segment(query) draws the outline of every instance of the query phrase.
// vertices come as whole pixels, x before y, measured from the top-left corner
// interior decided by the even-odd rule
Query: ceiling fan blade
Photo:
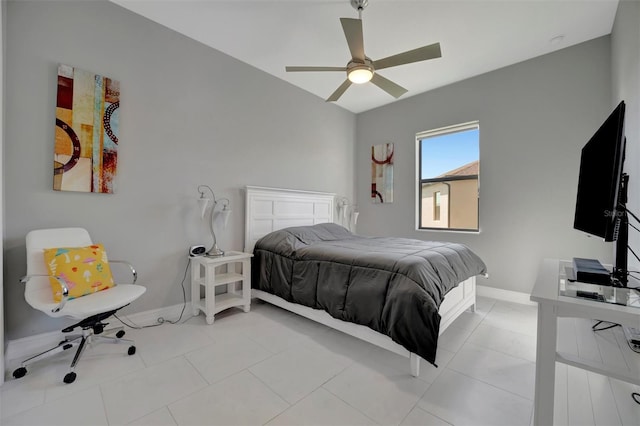
[[[330,97],[325,100],[328,102],[333,102],[338,100],[350,86],[353,83],[348,79],[346,79]]]
[[[362,24],[362,20],[349,18],[340,18],[344,33],[353,59],[357,59],[363,62],[365,59]]]
[[[346,67],[333,67],[313,66],[287,66],[285,68],[286,72],[302,72],[313,71],[311,72],[318,71],[346,71]]]
[[[388,93],[393,97],[398,98],[407,92],[407,89],[404,88],[389,80],[377,73],[374,73],[373,78],[372,76],[371,82]]]
[[[441,57],[441,51],[439,42],[433,44],[415,49],[374,61],[373,65],[376,70],[392,67],[400,65],[422,61]]]

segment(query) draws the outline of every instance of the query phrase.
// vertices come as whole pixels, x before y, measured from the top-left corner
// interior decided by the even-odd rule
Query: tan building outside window
[[[418,160],[417,183],[417,228],[422,229],[443,229],[467,231],[479,231],[479,173],[480,169],[479,148],[479,122],[472,122],[423,132],[416,134]]]
[[[436,191],[433,198],[434,202],[434,210],[433,217],[434,221],[440,221],[440,211],[441,201],[440,199],[441,193],[440,191]]]

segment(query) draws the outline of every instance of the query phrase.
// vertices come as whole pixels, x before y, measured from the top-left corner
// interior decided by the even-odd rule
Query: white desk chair
[[[125,333],[123,327],[105,330],[104,320],[142,295],[147,290],[143,286],[135,285],[137,274],[133,266],[126,262],[109,260],[109,264],[123,264],[129,267],[133,278],[131,284],[118,284],[108,289],[69,300],[67,287],[63,278],[55,277],[62,286],[62,300],[55,303],[49,279],[49,272],[45,263],[43,249],[62,247],[85,247],[93,244],[88,232],[81,228],[56,228],[30,231],[26,237],[27,265],[27,275],[19,280],[25,284],[25,300],[34,308],[52,317],[69,317],[80,321],[62,330],[63,333],[69,333],[77,327],[82,329],[82,334],[69,335],[55,347],[27,359],[13,373],[14,378],[21,378],[26,374],[28,365],[40,360],[78,346],[68,373],[63,378],[65,383],[72,383],[76,378],[75,367],[87,344],[100,342],[125,343],[129,345],[128,354],[133,355],[136,349],[132,340],[122,339]],[[115,337],[107,336],[115,332]]]

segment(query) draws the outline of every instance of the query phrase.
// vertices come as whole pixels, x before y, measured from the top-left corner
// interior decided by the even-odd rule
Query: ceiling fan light
[[[348,71],[348,78],[352,83],[357,84],[362,84],[368,82],[372,79],[373,75],[373,70],[366,66],[354,68]]]

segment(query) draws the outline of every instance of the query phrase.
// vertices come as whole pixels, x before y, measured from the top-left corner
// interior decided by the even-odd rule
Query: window
[[[472,231],[479,231],[479,214],[478,210],[479,198],[479,126],[477,121],[423,132],[416,135],[418,156],[417,225],[419,229],[442,229]]]
[[[435,191],[433,199],[434,203],[434,207],[433,220],[436,221],[440,221],[440,207],[441,203],[440,199],[441,193],[440,191]]]

